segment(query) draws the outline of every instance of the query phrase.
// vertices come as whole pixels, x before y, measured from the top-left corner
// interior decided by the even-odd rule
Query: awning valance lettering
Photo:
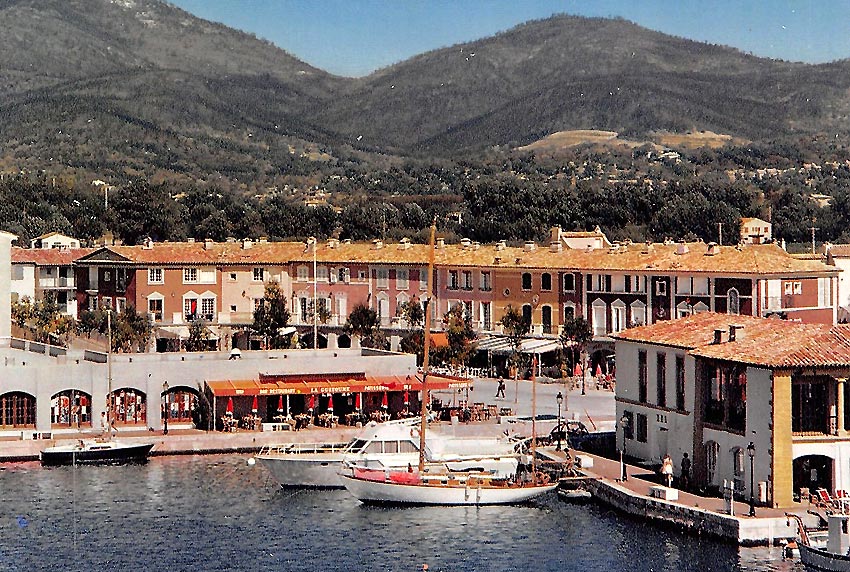
[[[347,379],[321,379],[322,376],[261,376],[259,380],[218,380],[205,382],[215,397],[249,395],[296,395],[366,393],[373,392],[418,391],[422,390],[421,374],[414,376],[366,376],[362,378],[354,377]],[[428,390],[464,389],[470,386],[471,380],[467,378],[431,374],[428,378]]]

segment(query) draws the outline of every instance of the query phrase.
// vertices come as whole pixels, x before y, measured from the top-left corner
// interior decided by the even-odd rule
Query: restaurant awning
[[[561,343],[557,339],[547,338],[525,338],[520,342],[519,353],[540,354],[557,350],[561,347]],[[509,354],[513,353],[513,349],[511,341],[508,337],[496,336],[492,336],[478,341],[477,348],[480,351],[488,351],[495,354]]]
[[[209,380],[205,383],[214,396],[294,395],[329,394],[367,392],[418,391],[422,390],[421,376],[374,376],[366,374],[296,375],[261,375],[259,380]],[[433,374],[428,377],[428,390],[464,389],[470,386],[471,380],[467,378]]]

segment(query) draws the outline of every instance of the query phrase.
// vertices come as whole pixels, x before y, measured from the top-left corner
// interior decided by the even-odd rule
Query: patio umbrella
[[[226,408],[226,413],[230,415],[234,414],[233,413],[233,402],[232,397],[229,397],[228,402]]]
[[[313,410],[314,409],[316,404],[315,401],[315,395],[311,395],[308,407],[309,410]]]
[[[355,404],[357,410],[359,411],[362,409],[362,405],[361,394],[359,391],[356,395],[356,399]]]
[[[278,410],[277,408],[278,412],[283,412],[284,410],[283,401],[283,397],[281,394],[279,397]]]
[[[405,406],[409,405],[409,394],[408,390],[405,390],[404,395],[404,404]]]
[[[254,396],[253,399],[252,407],[252,411],[253,413],[257,413],[258,409],[258,400],[257,396]]]
[[[327,411],[332,413],[333,411],[333,398],[331,394],[328,399],[328,402]]]
[[[386,392],[384,392],[382,398],[381,408],[387,408],[388,406],[388,397]]]
[[[602,372],[601,367],[598,363],[595,373],[595,374],[597,377],[602,375]]]
[[[582,375],[582,368],[580,364],[576,363],[575,366],[573,374],[576,378]]]

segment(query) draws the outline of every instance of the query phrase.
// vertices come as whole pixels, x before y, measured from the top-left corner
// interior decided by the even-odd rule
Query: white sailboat
[[[494,470],[484,470],[454,471],[445,462],[426,462],[427,405],[429,401],[428,383],[430,345],[432,281],[433,277],[436,221],[431,226],[427,284],[427,295],[424,305],[425,317],[423,375],[418,455],[418,466],[415,470],[411,463],[405,468],[373,468],[355,463],[350,464],[340,475],[340,479],[347,490],[361,502],[375,504],[420,505],[487,505],[516,504],[531,500],[555,489],[558,483],[550,483],[547,476],[538,474],[533,469],[528,480]]]
[[[108,389],[107,400],[107,427],[105,427],[105,437],[101,439],[80,439],[68,444],[57,445],[45,448],[40,454],[40,461],[43,466],[53,466],[83,464],[109,464],[146,462],[154,443],[133,443],[120,441],[112,439],[112,429],[114,421],[114,406],[112,390],[112,364],[111,309],[107,315],[107,335],[108,341],[107,364]]]

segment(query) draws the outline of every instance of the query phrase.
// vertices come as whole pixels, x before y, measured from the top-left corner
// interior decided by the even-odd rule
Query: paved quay
[[[797,537],[797,527],[795,522],[784,517],[786,512],[795,512],[803,518],[807,525],[814,526],[818,518],[805,512],[811,507],[807,504],[802,504],[792,510],[756,506],[756,517],[749,517],[749,502],[733,502],[733,515],[729,511],[726,499],[700,496],[676,489],[677,500],[666,500],[653,495],[653,487],[658,488],[656,473],[639,466],[626,465],[627,480],[621,480],[622,467],[618,461],[580,452],[576,454],[588,457],[592,460],[592,467],[582,469],[582,473],[589,478],[586,485],[596,500],[635,517],[694,533],[709,535],[745,546],[766,545],[781,545]]]

